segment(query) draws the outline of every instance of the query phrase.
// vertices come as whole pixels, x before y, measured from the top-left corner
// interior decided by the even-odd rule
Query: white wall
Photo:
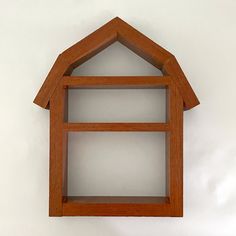
[[[0,100],[2,114],[0,126],[1,133],[0,138],[1,147],[0,152],[1,163],[0,168],[0,235],[87,235],[113,235],[117,236],[130,235],[205,235],[234,236],[236,229],[236,187],[235,183],[236,175],[236,112],[235,105],[236,95],[235,90],[236,18],[236,2],[232,0],[218,0],[144,1],[111,0],[101,1],[54,1],[22,1],[0,0],[0,69],[1,73]],[[185,194],[185,218],[108,218],[102,217],[48,218],[48,188],[49,112],[33,105],[32,101],[58,54],[115,16],[119,16],[171,52],[176,56],[201,102],[201,105],[185,113],[184,162]]]
[[[68,195],[94,195],[133,196],[165,196],[166,189],[165,176],[165,132],[104,132],[90,133],[73,133],[69,134],[68,183]],[[81,90],[69,89],[69,122],[165,122],[166,118],[166,89],[85,89]],[[73,75],[161,75],[162,73],[157,69],[117,42],[80,66],[73,71]]]

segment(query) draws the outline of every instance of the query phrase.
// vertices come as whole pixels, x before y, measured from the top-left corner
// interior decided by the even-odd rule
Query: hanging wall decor
[[[56,60],[34,101],[37,105],[50,110],[50,168],[49,211],[49,216],[183,216],[183,114],[184,110],[188,110],[198,105],[199,101],[187,80],[176,59],[173,55],[125,22],[119,18],[116,17],[100,28],[60,54]],[[136,132],[134,131],[166,132],[166,196],[153,197],[143,196],[68,196],[67,191],[67,168],[68,156],[67,152],[68,140],[68,132],[87,132],[90,131],[111,131]],[[167,89],[167,107],[166,122],[160,123],[82,123],[72,123],[68,122],[68,89],[77,89],[109,89],[116,88],[123,89],[127,88],[132,89],[148,88]],[[162,71],[163,76],[71,76],[72,71],[86,61],[116,41],[119,42],[150,63],[154,66]]]

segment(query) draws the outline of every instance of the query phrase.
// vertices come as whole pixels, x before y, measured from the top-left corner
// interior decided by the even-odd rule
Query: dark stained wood
[[[63,127],[65,131],[71,132],[92,131],[119,131],[126,131],[126,132],[130,131],[134,132],[135,131],[139,132],[142,131],[151,131],[149,132],[158,131],[166,131],[170,130],[170,125],[167,123],[64,123]]]
[[[141,89],[152,88],[165,88],[171,84],[172,80],[170,76],[64,76],[62,79],[64,88],[91,88],[89,89],[96,88],[94,89],[103,88],[116,88],[114,89],[120,88],[124,89],[125,88],[132,88],[136,89],[141,88]]]

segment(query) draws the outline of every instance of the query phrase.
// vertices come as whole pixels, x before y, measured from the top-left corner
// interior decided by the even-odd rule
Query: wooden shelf
[[[64,197],[64,203],[77,203],[81,204],[88,203],[97,203],[95,204],[102,203],[147,203],[153,203],[157,204],[164,203],[169,203],[169,198],[167,197],[144,196],[66,196],[68,197]]]
[[[63,86],[66,88],[79,88],[83,89],[87,88],[92,89],[92,88],[96,89],[100,88],[101,89],[112,88],[116,89],[123,88],[121,89],[127,88],[138,89],[138,88],[142,89],[153,88],[165,88],[169,86],[171,82],[171,77],[169,76],[63,76],[62,81]]]
[[[150,131],[148,132],[154,131],[158,131],[162,132],[171,130],[170,129],[170,125],[167,123],[64,123],[62,128],[66,131],[70,132],[87,131],[134,131],[132,132],[139,131]]]
[[[119,196],[113,197],[105,196],[107,197],[99,196],[85,196],[81,197],[65,197],[63,204],[63,215],[66,216],[166,216],[171,211],[170,201],[168,197],[128,197],[123,197]]]
[[[173,55],[118,17],[116,17],[77,43],[67,49],[58,56],[47,77],[34,100],[35,103],[44,108],[50,109],[50,133],[49,210],[49,216],[183,216],[183,111],[190,109],[198,105],[199,101],[184,74],[179,64],[174,55]],[[166,193],[167,197],[67,197],[68,193],[68,132],[75,132],[78,131],[151,131],[166,132]],[[160,89],[167,89],[166,98],[166,119],[169,123],[68,123],[68,89]],[[70,76],[75,68],[79,66],[109,46],[116,41],[121,43],[135,53],[158,69],[162,70],[163,76]]]

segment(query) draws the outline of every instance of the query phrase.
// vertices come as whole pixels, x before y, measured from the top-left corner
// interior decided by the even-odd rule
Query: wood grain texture
[[[169,203],[169,199],[166,197],[68,197],[64,203],[63,201],[63,215],[68,216],[166,216],[170,215],[171,211],[171,207]]]
[[[172,82],[168,82],[167,91],[167,123],[67,123],[67,101],[68,91],[63,80],[61,80],[60,86],[56,88],[52,98],[51,108],[51,141],[50,164],[50,216],[183,216],[183,100],[176,85]],[[166,132],[167,136],[167,166],[167,190],[166,197],[67,197],[67,132],[85,132],[87,131],[155,131]],[[67,81],[71,82],[70,77]]]
[[[155,131],[169,131],[171,126],[167,123],[64,123],[63,129],[68,132],[72,132],[93,131],[98,131],[102,132],[113,131],[124,131],[128,132],[129,131],[133,132],[148,131],[152,132]]]
[[[33,102],[44,108],[46,108],[52,95],[54,90],[59,83],[62,76],[65,75],[70,74],[74,68],[81,64],[107,47],[111,44],[117,40],[117,34],[114,27],[114,20],[112,20],[101,27],[97,30],[66,50],[59,56],[48,75],[41,88],[35,98]]]
[[[80,65],[116,41],[120,42],[153,65],[167,74],[173,76],[176,84],[179,84],[179,88],[185,104],[185,109],[189,109],[199,104],[198,100],[175,58],[173,55],[163,48],[122,20],[120,18],[116,17],[91,34],[66,50],[59,56],[52,68],[34,100],[35,103],[44,108],[49,107],[49,101],[55,89],[63,76],[71,74],[74,68]]]
[[[193,91],[175,57],[167,51],[119,18],[117,17],[112,20],[94,32],[59,55],[34,101],[37,104],[45,108],[50,108],[50,173],[49,202],[49,216],[183,216],[183,111],[194,107],[200,103]],[[142,196],[138,197],[128,196],[123,197],[117,196],[112,197],[100,196],[94,196],[74,197],[68,196],[67,190],[68,140],[68,132],[89,132],[91,131],[108,132],[112,131],[133,132],[137,131],[160,132],[166,132],[166,197],[146,197]],[[166,97],[167,105],[166,123],[95,123],[68,123],[68,89],[101,89],[99,88],[112,89],[123,89],[130,88],[135,89],[148,88],[167,89]],[[119,41],[140,56],[155,66],[163,71],[164,76],[70,76],[73,69],[92,57],[111,44],[116,41]]]
[[[173,81],[176,85],[181,95],[184,102],[184,109],[187,110],[188,110],[200,104],[200,103],[192,88],[184,74],[175,57],[173,57],[164,64],[163,69],[163,73],[166,75],[172,76]]]
[[[63,203],[69,202],[70,203],[127,203],[131,204],[134,203],[145,203],[147,204],[152,203],[159,204],[166,203],[170,203],[169,198],[167,197],[161,197],[141,196],[79,196],[81,197],[75,196],[67,196],[69,197],[65,197]]]
[[[69,62],[71,67],[75,68],[91,58],[92,57],[97,54],[116,41],[117,41],[117,37],[116,18],[115,18],[110,21],[101,27],[78,42],[67,49],[62,53],[63,57]]]
[[[167,138],[166,142],[167,148],[167,176],[168,174],[167,181],[167,196],[169,196],[171,205],[171,212],[172,216],[183,216],[183,101],[181,96],[176,86],[172,85],[168,92],[169,99],[168,114],[167,120],[169,121],[171,128],[169,132],[167,132]]]
[[[156,88],[166,88],[171,84],[172,80],[170,76],[64,76],[62,79],[64,88],[72,88],[97,89],[99,88],[104,89],[108,88],[109,89],[113,88],[118,89],[132,88],[136,89],[141,88],[139,89]]]
[[[58,86],[53,95],[51,100],[50,115],[50,167],[49,176],[50,180],[49,189],[49,216],[62,216],[62,200],[64,195],[67,195],[67,138],[68,134],[65,132],[63,132],[63,124],[65,120],[66,122],[67,116],[67,91],[62,88]]]
[[[170,59],[173,55],[165,49],[156,43],[140,32],[127,23],[121,19],[117,17],[116,19],[117,21],[117,25],[118,41],[120,42],[135,53],[159,69],[162,69],[162,67],[166,61]]]
[[[49,100],[51,97],[54,91],[58,85],[57,80],[59,80],[55,78],[60,78],[62,74],[64,74],[68,67],[69,67],[69,63],[66,61],[65,60],[62,55],[59,55],[49,73],[46,78],[46,79],[43,84],[33,102],[38,105],[44,108],[49,108]]]

